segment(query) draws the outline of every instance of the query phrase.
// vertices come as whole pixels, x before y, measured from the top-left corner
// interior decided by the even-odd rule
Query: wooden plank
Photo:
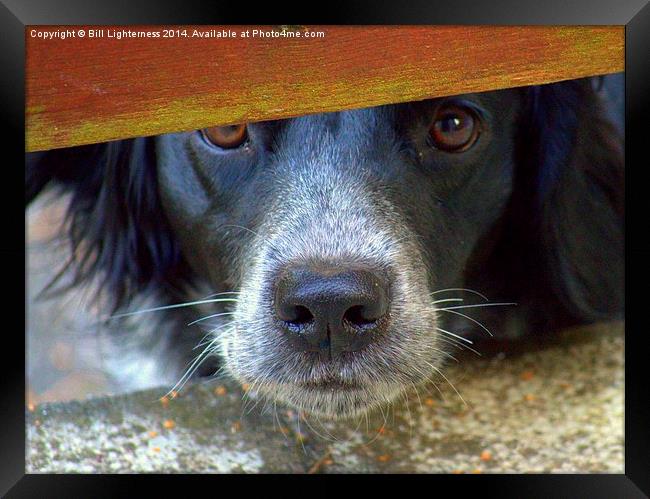
[[[162,26],[84,27],[85,37],[79,38],[79,27],[61,26],[26,27],[26,150],[33,151],[249,121],[283,118],[304,114],[356,108],[463,93],[551,82],[624,70],[624,26],[403,26],[343,27],[318,26],[285,28],[289,37],[241,37],[243,31],[257,29],[278,35],[280,27],[173,27],[187,32],[187,37],[161,38],[116,38],[109,35],[125,30],[162,33]],[[229,29],[236,37],[218,38],[193,37],[194,31],[215,34]],[[76,34],[65,39],[43,39],[43,33],[70,30]],[[305,32],[324,32],[324,37],[305,38]],[[90,38],[90,29],[103,29],[103,36]]]

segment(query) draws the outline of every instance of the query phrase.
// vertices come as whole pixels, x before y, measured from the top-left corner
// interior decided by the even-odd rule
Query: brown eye
[[[473,111],[467,108],[453,105],[442,106],[437,110],[435,118],[430,130],[430,135],[434,146],[438,149],[450,152],[459,152],[467,150],[475,143],[479,133],[479,126],[478,119]]]
[[[245,142],[248,137],[246,124],[237,124],[239,125],[217,126],[203,129],[202,132],[205,138],[214,145],[224,149],[231,149],[239,147]]]

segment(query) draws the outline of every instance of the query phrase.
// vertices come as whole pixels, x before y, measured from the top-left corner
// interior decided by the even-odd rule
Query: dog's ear
[[[533,289],[534,301],[540,305],[539,312],[548,315],[563,315],[573,321],[584,322],[621,317],[624,305],[624,168],[622,139],[615,127],[607,121],[602,103],[589,78],[526,88],[525,106],[520,123],[514,191],[510,214],[514,224],[509,228],[517,232],[519,255],[523,279],[530,278],[526,286]]]
[[[61,190],[72,192],[66,218],[66,235],[70,244],[70,260],[54,281],[46,288],[46,292],[62,291],[87,281],[98,279],[99,289],[106,293],[112,306],[116,308],[124,304],[137,292],[155,288],[172,288],[182,282],[185,268],[178,245],[163,213],[159,201],[154,142],[152,138],[139,138],[28,155],[26,163],[26,199],[28,203],[50,182],[55,183]],[[62,286],[58,284],[60,278],[69,271],[73,276]]]

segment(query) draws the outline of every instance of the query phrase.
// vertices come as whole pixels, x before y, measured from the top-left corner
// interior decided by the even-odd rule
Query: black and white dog
[[[51,181],[70,193],[67,236],[72,246],[68,286],[94,281],[114,312],[123,316],[124,347],[140,356],[156,353],[158,370],[149,374],[158,384],[178,379],[197,353],[193,348],[208,329],[209,335],[190,372],[207,375],[220,368],[265,395],[322,417],[346,417],[362,413],[441,373],[445,355],[477,333],[500,335],[545,333],[564,326],[623,317],[623,168],[622,137],[608,121],[591,80],[574,80],[554,84],[465,95],[275,121],[243,124],[53,151],[28,157],[26,177],[28,203]]]

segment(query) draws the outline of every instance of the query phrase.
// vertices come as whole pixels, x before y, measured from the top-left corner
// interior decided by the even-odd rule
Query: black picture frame
[[[418,480],[434,480],[434,485],[448,485],[456,496],[473,487],[483,496],[516,497],[647,497],[650,493],[650,404],[646,382],[646,359],[643,288],[648,281],[648,262],[650,245],[643,240],[648,231],[647,213],[644,208],[648,160],[644,141],[640,136],[645,131],[650,89],[650,66],[647,62],[650,34],[650,7],[647,0],[621,1],[556,0],[543,2],[532,0],[495,0],[478,5],[472,1],[391,3],[385,2],[330,2],[317,10],[307,4],[293,8],[290,14],[282,14],[274,4],[266,13],[260,5],[245,10],[241,2],[211,4],[197,0],[171,1],[136,0],[95,3],[79,0],[46,1],[4,0],[0,5],[1,69],[5,165],[2,197],[3,231],[0,237],[0,250],[6,277],[4,298],[0,303],[3,309],[2,346],[0,440],[0,495],[11,497],[111,497],[151,493],[151,483],[134,476],[62,475],[25,475],[25,346],[18,331],[27,316],[19,313],[25,303],[25,218],[22,182],[17,164],[24,161],[24,126],[25,26],[52,24],[475,24],[575,24],[626,25],[626,271],[626,306],[625,475],[508,475],[418,476]],[[293,489],[300,486],[298,476],[278,485]],[[373,477],[373,484],[382,484],[387,477]],[[235,5],[242,10],[253,11],[244,19]],[[170,484],[167,477],[158,477],[167,488]],[[428,489],[432,495],[444,490],[436,487]],[[321,13],[317,19],[306,11]],[[185,483],[182,490],[191,494]]]

